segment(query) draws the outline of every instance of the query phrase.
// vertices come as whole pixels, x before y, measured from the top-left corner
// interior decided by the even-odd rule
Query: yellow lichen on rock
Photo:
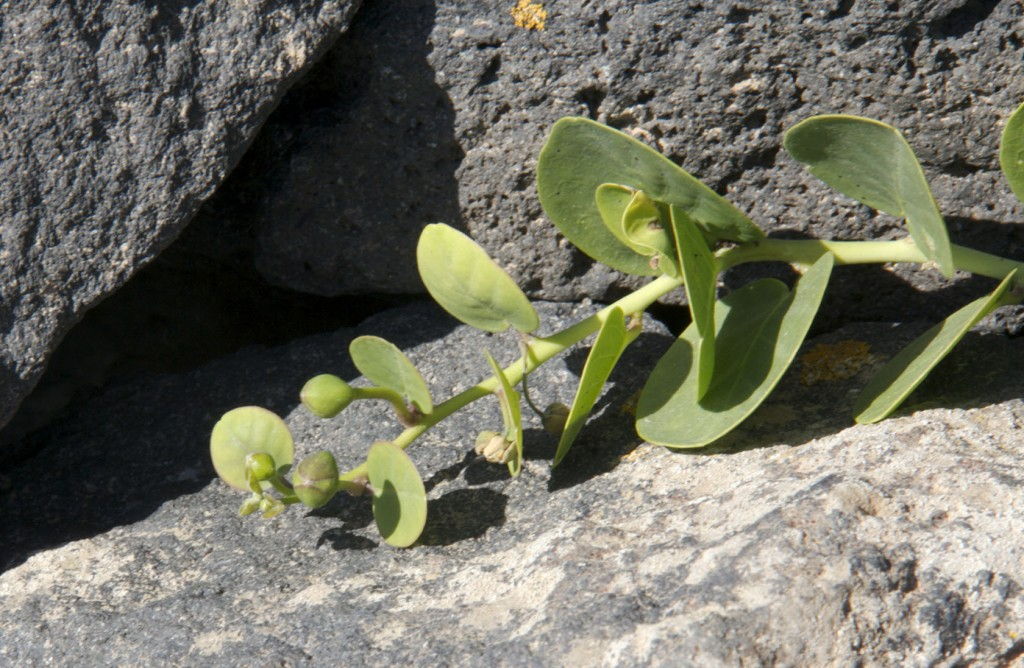
[[[543,30],[545,27],[545,22],[547,18],[547,12],[540,3],[530,2],[530,0],[518,0],[516,6],[511,9],[510,13],[514,19],[516,26],[522,28],[529,30]]]
[[[870,353],[870,346],[864,341],[845,340],[832,344],[819,344],[800,357],[801,366],[800,379],[803,384],[808,386],[824,381],[840,380],[853,377],[865,366],[873,362],[875,357]]]

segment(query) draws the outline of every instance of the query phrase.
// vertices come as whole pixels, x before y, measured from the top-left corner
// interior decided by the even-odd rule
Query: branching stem
[[[924,264],[928,261],[909,238],[895,241],[836,241],[767,239],[722,250],[715,255],[719,272],[744,263],[763,261],[777,261],[809,265],[826,252],[833,252],[837,264],[904,263]],[[625,313],[640,313],[662,296],[683,284],[682,279],[661,276],[589,317],[548,337],[533,339],[523,356],[504,369],[505,375],[513,386],[542,364],[598,330],[612,309],[617,307]],[[420,423],[406,429],[393,440],[394,444],[404,449],[427,430],[453,413],[476,400],[494,393],[498,388],[498,379],[491,377],[437,405],[431,413],[422,417]],[[1000,280],[1016,267],[1024,275],[1024,262],[1018,262],[954,244],[951,248],[956,269]],[[342,481],[350,481],[366,476],[365,463],[339,476]]]

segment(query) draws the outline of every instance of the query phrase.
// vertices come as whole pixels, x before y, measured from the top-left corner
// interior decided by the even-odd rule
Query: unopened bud
[[[292,480],[294,493],[303,504],[311,508],[317,508],[323,506],[331,499],[338,489],[338,470],[334,457],[328,451],[319,451],[303,459],[295,469]]]
[[[258,482],[268,480],[273,477],[276,472],[276,464],[272,456],[267,453],[261,452],[248,454],[245,459],[245,464],[247,472]]]
[[[568,406],[560,402],[554,402],[546,407],[542,416],[542,423],[544,430],[553,435],[560,435],[564,430],[570,410]]]
[[[322,374],[312,378],[305,384],[300,393],[301,402],[314,414],[323,418],[330,418],[335,416],[343,410],[356,396],[356,390],[339,377],[331,374]]]

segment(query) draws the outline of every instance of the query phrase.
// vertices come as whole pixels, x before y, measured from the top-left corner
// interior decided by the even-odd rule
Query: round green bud
[[[245,463],[247,473],[253,477],[258,482],[271,479],[275,474],[277,469],[273,458],[269,453],[262,452],[246,454]]]
[[[570,410],[568,406],[563,403],[555,402],[549,405],[545,410],[542,417],[542,423],[544,430],[553,435],[560,435],[564,430]]]
[[[304,458],[295,468],[292,481],[295,494],[302,503],[311,508],[318,508],[324,505],[334,496],[339,486],[337,465],[333,456],[328,451],[319,451]]]
[[[357,391],[342,379],[332,374],[322,374],[312,378],[305,384],[300,393],[301,402],[314,414],[323,418],[330,418],[335,416],[339,413],[356,397]]]

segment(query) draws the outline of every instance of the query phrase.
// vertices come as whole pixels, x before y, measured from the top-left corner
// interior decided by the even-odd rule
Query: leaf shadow
[[[509,498],[504,494],[486,487],[479,488],[466,488],[453,490],[436,499],[429,500],[426,524],[418,542],[420,545],[445,546],[469,539],[479,538],[489,529],[502,526],[506,520],[506,508]]]

